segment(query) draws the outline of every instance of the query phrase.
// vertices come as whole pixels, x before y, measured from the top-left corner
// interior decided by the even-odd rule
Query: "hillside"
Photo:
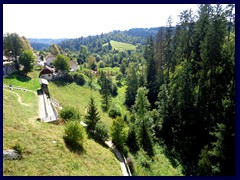
[[[111,32],[99,35],[84,37],[77,38],[73,39],[69,39],[65,40],[58,44],[63,49],[67,48],[72,51],[78,51],[80,46],[80,45],[84,45],[88,47],[90,52],[94,52],[96,53],[102,50],[102,45],[110,41],[111,40],[135,45],[143,45],[148,37],[152,36],[154,39],[159,29],[159,27],[155,27],[157,28],[136,28],[123,31],[116,30]]]
[[[60,39],[49,39],[51,38],[47,39],[34,38],[30,38],[28,39],[30,43],[34,50],[40,50],[49,48],[49,46],[53,44],[57,44],[63,41],[63,40],[67,40],[62,38]]]
[[[136,48],[135,46],[131,44],[125,43],[120,42],[111,40],[110,43],[112,47],[112,49],[115,49],[121,51],[125,50],[129,50],[133,51],[137,49]],[[104,43],[106,44],[103,44],[103,47],[108,45],[108,43]]]
[[[4,106],[3,111],[3,131],[4,135],[3,144],[3,149],[8,149],[18,144],[23,148],[23,159],[15,161],[3,161],[3,175],[31,175],[33,176],[38,175],[63,176],[74,175],[79,176],[98,175],[106,176],[111,175],[118,176],[122,175],[121,169],[118,161],[110,150],[90,139],[86,140],[83,145],[84,149],[82,153],[75,153],[68,149],[63,140],[64,126],[45,123],[36,121],[39,109],[38,104],[38,99],[37,95],[31,92],[27,92],[18,90],[14,90],[4,89],[3,94],[3,102]],[[36,70],[34,73],[28,74],[33,78],[21,86],[21,78],[17,77],[4,80],[5,85],[11,83],[14,85],[18,85],[22,87],[28,87],[33,90],[37,88],[37,87],[33,81],[38,81],[37,74]],[[21,97],[21,101],[18,100],[19,96]]]

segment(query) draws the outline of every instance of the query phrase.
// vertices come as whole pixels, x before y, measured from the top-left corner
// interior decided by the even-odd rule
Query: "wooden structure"
[[[54,69],[47,66],[46,66],[40,71],[39,78],[47,79],[45,80],[50,80],[54,79],[55,75],[54,71],[55,73]]]
[[[49,94],[48,85],[49,84],[47,80],[42,78],[40,78],[40,83],[43,94],[44,92],[49,98]]]

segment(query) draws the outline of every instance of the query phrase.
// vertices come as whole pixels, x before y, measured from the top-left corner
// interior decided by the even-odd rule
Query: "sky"
[[[110,32],[114,30],[127,30],[133,28],[145,28],[166,26],[168,17],[171,16],[173,21],[174,26],[179,19],[178,15],[184,10],[192,9],[195,13],[197,10],[197,4],[3,4],[3,33],[12,33],[14,32],[20,35],[29,38],[77,38],[82,36],[85,37],[91,35],[95,35]]]

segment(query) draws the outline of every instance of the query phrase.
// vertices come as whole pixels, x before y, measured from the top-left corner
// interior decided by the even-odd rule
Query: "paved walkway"
[[[104,142],[111,148],[111,149],[114,153],[118,160],[119,160],[121,168],[123,175],[124,176],[131,176],[131,173],[126,161],[124,157],[118,150],[113,143],[109,140]]]

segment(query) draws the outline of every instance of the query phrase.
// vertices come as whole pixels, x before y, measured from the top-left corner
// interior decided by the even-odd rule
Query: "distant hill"
[[[45,48],[47,48],[51,45],[53,44],[57,44],[63,41],[64,40],[66,40],[66,38],[56,39],[49,39],[51,38],[47,39],[49,38],[42,39],[38,38],[40,39],[34,38],[28,38],[29,41],[34,50],[41,50]]]
[[[136,50],[136,47],[135,46],[131,44],[125,43],[120,42],[111,40],[110,43],[113,49],[120,50],[118,51],[127,50],[132,50],[130,51]],[[108,45],[108,43],[104,43],[106,44],[103,44],[103,47]]]
[[[87,46],[90,52],[97,53],[102,50],[102,46],[112,40],[115,41],[131,44],[135,46],[138,45],[142,45],[146,42],[146,38],[150,36],[155,37],[160,28],[161,27],[154,27],[152,28],[135,28],[123,31],[117,30],[107,33],[93,36],[83,37],[72,39],[68,39],[61,42],[58,45],[63,49],[67,48],[72,51],[78,51],[80,47],[80,45],[84,45]],[[165,26],[161,28],[165,29]]]

